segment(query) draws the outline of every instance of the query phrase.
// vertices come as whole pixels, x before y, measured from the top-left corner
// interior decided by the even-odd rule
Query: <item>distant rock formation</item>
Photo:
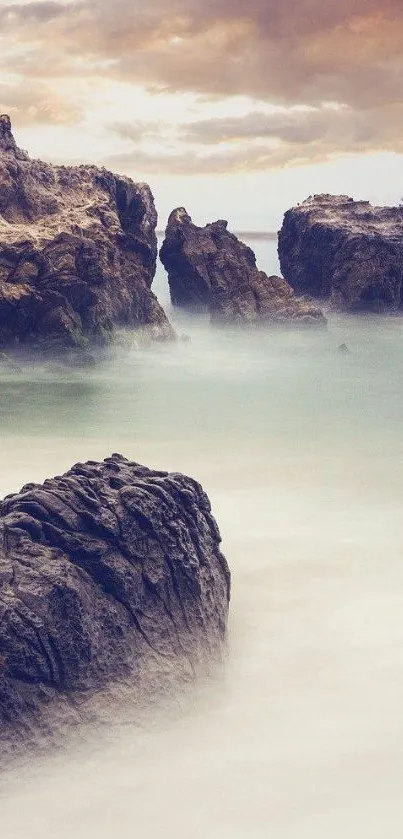
[[[172,212],[169,218],[164,241],[160,251],[160,257],[167,271],[172,303],[176,306],[186,307],[195,310],[209,310],[213,321],[228,324],[256,324],[269,321],[281,323],[292,322],[303,324],[324,324],[326,320],[321,310],[309,299],[299,299],[295,297],[291,288],[281,277],[267,275],[256,268],[256,259],[252,250],[227,230],[227,221],[220,220],[202,227],[196,227],[184,208],[178,208]]]
[[[0,743],[2,757],[9,748],[56,739],[69,723],[82,720],[95,697],[112,685],[117,697],[120,685],[129,690],[131,705],[141,696],[143,703],[152,691],[167,691],[170,686],[193,679],[197,668],[221,659],[225,649],[230,583],[229,567],[219,549],[220,535],[207,496],[197,482],[180,474],[152,471],[115,454],[101,463],[91,462],[77,465],[61,477],[25,486],[20,492],[5,499],[0,508]]]
[[[157,252],[156,225],[157,217],[151,192],[147,184],[136,184],[129,179],[90,165],[71,167],[55,166],[31,159],[18,148],[12,134],[9,116],[3,115],[0,119],[0,349],[27,344],[46,350],[86,347],[88,343],[104,343],[110,339],[114,326],[144,327],[151,336],[160,339],[173,338],[174,334],[165,314],[150,289],[155,270]]]
[[[354,312],[393,312],[402,308],[403,255],[403,207],[375,207],[364,201],[357,202],[347,196],[317,195],[308,199],[296,207],[287,211],[278,238],[278,251],[282,272],[297,293],[308,293],[319,299],[329,299],[334,308]]]

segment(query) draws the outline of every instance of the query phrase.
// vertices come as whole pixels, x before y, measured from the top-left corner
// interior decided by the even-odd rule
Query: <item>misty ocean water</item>
[[[116,450],[149,466],[184,471],[199,479],[210,496],[233,577],[228,660],[224,674],[196,687],[183,709],[155,712],[144,726],[114,724],[110,730],[48,759],[36,758],[0,780],[0,839],[103,839],[136,837],[175,839],[383,839],[403,833],[402,779],[403,775],[403,551],[402,505],[403,487],[403,328],[401,319],[330,317],[328,330],[269,330],[254,332],[212,329],[206,320],[170,312],[178,330],[191,336],[191,343],[137,350],[128,334],[124,345],[97,367],[86,371],[28,367],[0,375],[0,494],[17,490],[26,482],[59,474],[77,461],[105,457]],[[251,242],[264,270],[277,271],[274,242]],[[169,309],[166,281],[160,268],[155,290]],[[337,351],[344,341],[351,352]]]

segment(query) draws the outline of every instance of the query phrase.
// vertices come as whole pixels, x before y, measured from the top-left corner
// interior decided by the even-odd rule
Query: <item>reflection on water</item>
[[[211,498],[233,574],[230,657],[224,681],[201,688],[190,709],[173,719],[161,717],[143,730],[116,727],[106,742],[45,763],[33,762],[15,777],[3,779],[0,803],[1,834],[4,839],[38,839],[51,834],[61,839],[107,839],[111,836],[188,839],[341,839],[384,839],[402,831],[401,782],[403,767],[402,564],[403,334],[400,320],[331,318],[328,330],[245,332],[211,330],[206,321],[175,315],[179,331],[191,335],[193,343],[138,351],[121,349],[97,368],[81,371],[24,368],[21,373],[3,373],[0,380],[0,494],[17,489],[25,482],[61,472],[77,460],[102,457],[115,450],[153,466],[186,471],[202,481]],[[261,252],[261,266],[275,271],[273,245],[268,241],[251,245]],[[351,353],[336,350],[345,341]],[[159,295],[167,294],[159,276]]]

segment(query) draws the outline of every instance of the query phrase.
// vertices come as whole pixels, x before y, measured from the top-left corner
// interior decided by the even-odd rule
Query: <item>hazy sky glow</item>
[[[60,161],[90,160],[152,183],[163,218],[172,206],[185,202],[197,220],[225,215],[241,226],[275,226],[287,205],[318,191],[344,192],[382,202],[398,201],[403,195],[403,5],[401,0],[197,0],[98,0],[9,2],[0,2],[0,110],[11,115],[18,142],[36,155]]]

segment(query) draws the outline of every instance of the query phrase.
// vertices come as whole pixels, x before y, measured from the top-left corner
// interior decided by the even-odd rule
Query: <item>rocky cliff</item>
[[[83,348],[90,342],[103,343],[109,340],[115,326],[142,327],[154,338],[172,338],[174,333],[161,307],[150,289],[155,270],[157,252],[156,227],[157,216],[149,186],[92,166],[54,166],[32,159],[18,148],[12,134],[9,118],[4,115],[0,117],[0,348],[29,344],[45,349]]]
[[[256,324],[266,322],[313,324],[325,324],[324,313],[309,299],[298,299],[286,281],[280,277],[267,275],[256,268],[256,259],[252,250],[227,230],[227,222],[220,220],[202,227],[195,226],[184,208],[178,208],[172,212],[169,218],[164,241],[160,251],[160,257],[167,271],[172,302],[175,306],[182,306],[197,310],[209,310],[213,321],[229,324]]]
[[[47,481],[42,485],[31,484],[4,500],[0,509],[0,741],[3,754],[11,747],[52,739],[67,723],[82,720],[87,704],[110,685],[128,685],[131,702],[148,697],[152,689],[166,691],[171,684],[192,679],[198,666],[221,659],[225,646],[230,583],[229,569],[219,548],[220,537],[207,497],[198,483],[182,475],[152,471],[115,454],[101,463],[90,462],[76,465],[64,475]]]
[[[308,199],[298,206],[286,212],[278,240],[278,250],[282,272],[297,293],[308,293],[318,298],[329,299],[333,307],[354,312],[366,311],[371,312],[396,311],[402,308],[403,252],[403,208],[375,207],[364,201],[357,202],[346,196],[318,195]]]

